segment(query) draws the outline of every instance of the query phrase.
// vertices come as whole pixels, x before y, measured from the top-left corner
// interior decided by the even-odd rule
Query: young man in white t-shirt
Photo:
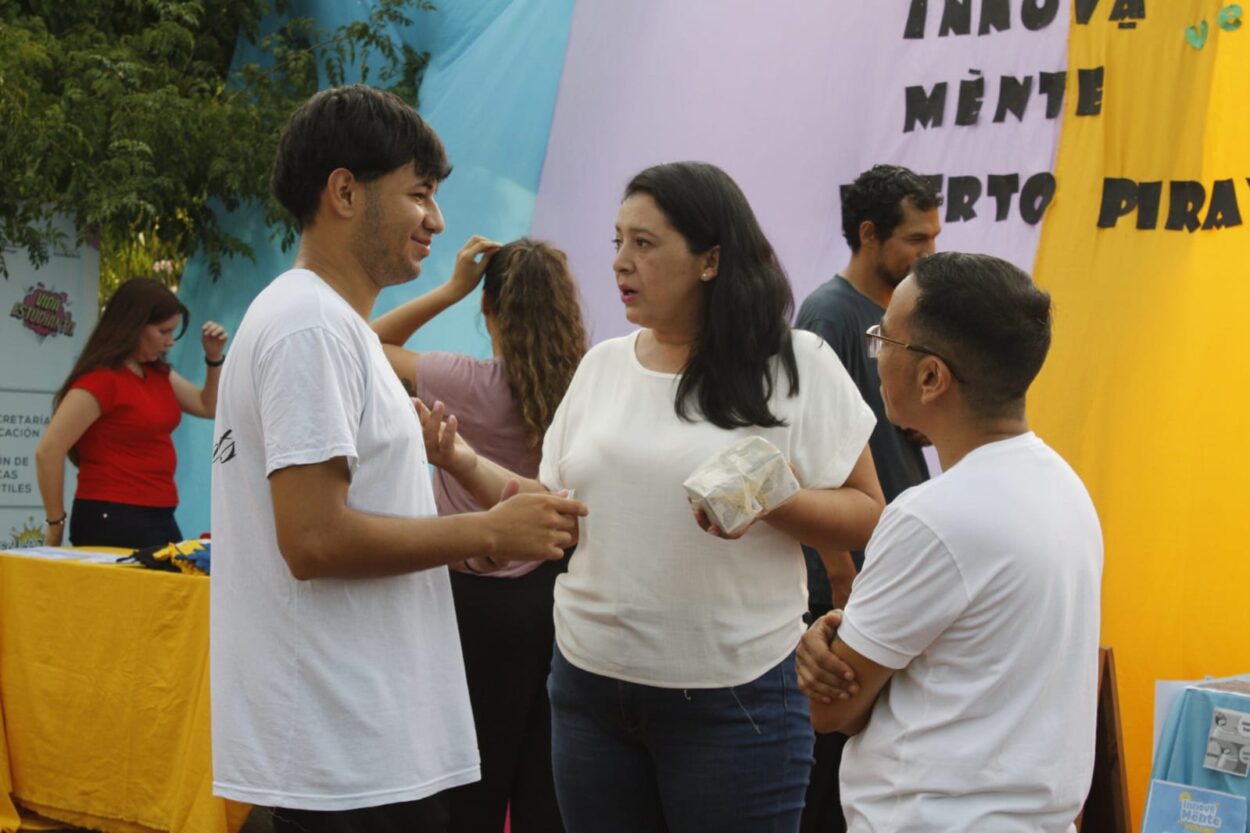
[[[479,765],[446,564],[488,554],[523,560],[556,560],[573,541],[583,504],[554,495],[521,495],[504,499],[488,512],[437,518],[421,431],[413,405],[366,322],[381,288],[414,279],[444,223],[434,196],[450,169],[440,140],[413,110],[393,95],[358,85],[318,92],[293,115],[279,146],[273,174],[273,194],[297,219],[302,236],[293,268],[275,279],[248,308],[220,384],[213,463],[214,568],[211,625],[214,793],[274,809],[274,831],[441,831],[446,823],[438,793],[479,778]]]
[[[1088,790],[1093,767],[1102,541],[1098,519],[1085,487],[1067,464],[1027,428],[1024,394],[1045,360],[1050,341],[1050,299],[1025,273],[1005,261],[982,255],[943,253],[919,260],[895,292],[881,323],[866,334],[879,365],[883,400],[890,421],[931,438],[945,473],[906,491],[888,506],[870,542],[847,608],[818,620],[803,638],[798,657],[800,686],[812,699],[812,720],[818,730],[852,733],[841,767],[842,800],[850,831],[965,831],[1055,833],[1070,831]]]

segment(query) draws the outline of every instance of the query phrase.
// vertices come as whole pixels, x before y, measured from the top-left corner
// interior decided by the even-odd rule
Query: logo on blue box
[[[1242,796],[1154,779],[1151,784],[1141,833],[1247,833],[1247,800]]]

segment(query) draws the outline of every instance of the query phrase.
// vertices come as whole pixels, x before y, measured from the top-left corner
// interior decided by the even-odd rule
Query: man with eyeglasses
[[[868,442],[886,502],[929,477],[919,438],[892,425],[885,416],[876,364],[866,353],[864,328],[879,321],[896,287],[906,276],[917,258],[933,252],[940,225],[938,207],[942,201],[928,181],[902,166],[878,165],[861,174],[842,194],[842,232],[853,254],[844,270],[816,289],[802,304],[795,327],[816,333],[831,345],[878,421]],[[815,762],[808,788],[801,829],[802,833],[838,833],[845,829],[838,793],[838,768],[845,737],[836,733],[817,736],[814,753]],[[804,547],[808,566],[809,620],[813,621],[832,609],[845,606],[853,579],[864,558],[862,552],[820,552]]]
[[[798,654],[800,688],[812,699],[812,720],[819,732],[836,728],[853,736],[845,748],[840,787],[849,830],[1070,832],[1090,785],[1094,758],[1102,540],[1098,518],[1082,482],[1062,458],[1028,429],[1025,394],[1043,363],[1050,344],[1051,300],[1022,270],[991,256],[945,253],[921,259],[894,293],[883,320],[865,333],[877,361],[886,413],[893,423],[917,430],[932,440],[945,473],[903,494],[887,507],[867,548],[865,564],[847,608],[822,617],[804,636]]]

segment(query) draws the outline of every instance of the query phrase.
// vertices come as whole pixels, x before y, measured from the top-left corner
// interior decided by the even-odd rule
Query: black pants
[[[846,824],[840,801],[840,789],[839,774],[843,750],[848,738],[843,734],[835,732],[827,734],[817,734],[814,747],[814,763],[805,800],[805,805],[800,826],[800,833],[846,833]]]
[[[800,827],[800,833],[846,833],[846,824],[841,805],[839,774],[843,750],[848,737],[842,734],[836,732],[827,734],[817,734],[813,750],[814,762],[809,781]],[[807,625],[832,609],[827,605],[813,605],[806,619]]]
[[[69,523],[69,539],[74,546],[104,546],[134,549],[183,541],[182,534],[174,518],[175,507],[151,507],[76,498],[73,503]]]
[[[445,792],[422,800],[343,811],[316,811],[279,808],[273,808],[272,825],[273,833],[444,833],[447,829],[447,813]]]
[[[567,559],[547,563],[517,579],[484,577],[452,572],[452,585],[481,760],[482,781],[448,790],[451,819],[450,830],[456,833],[500,833],[510,804],[512,833],[560,833],[563,829],[552,778],[550,708],[545,687],[551,664],[554,630],[552,615],[554,581],[567,567]]]

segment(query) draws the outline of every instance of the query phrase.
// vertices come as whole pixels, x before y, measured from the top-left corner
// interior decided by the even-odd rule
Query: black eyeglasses
[[[882,334],[880,323],[870,326],[865,333],[867,340],[867,354],[870,359],[878,359],[884,341],[912,351],[933,356],[943,361],[949,368],[953,377],[962,383],[963,381],[952,362],[937,352],[921,346],[913,345],[897,339]]]

